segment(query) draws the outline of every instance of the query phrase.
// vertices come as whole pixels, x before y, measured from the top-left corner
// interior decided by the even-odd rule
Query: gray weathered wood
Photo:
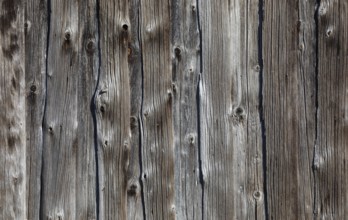
[[[24,6],[23,2],[16,0],[0,0],[0,43],[1,47],[0,56],[0,101],[1,105],[0,118],[0,140],[1,144],[0,151],[0,165],[1,169],[0,174],[0,219],[25,219],[27,210],[26,193],[27,176],[26,175],[26,138],[25,99],[27,90],[25,84],[25,67]]]
[[[348,50],[347,33],[348,2],[341,0],[280,1],[262,0],[208,1],[204,0],[137,0],[121,1],[99,0],[0,0],[0,219],[222,219],[345,219],[347,215],[347,115],[346,80]]]
[[[76,1],[50,1],[50,16],[47,63],[47,93],[43,132],[43,167],[42,180],[41,217],[46,219],[96,219],[96,182],[95,165],[94,130],[92,114],[90,108],[92,97],[96,87],[98,68],[98,54],[95,50],[98,37],[97,32],[96,2],[91,0],[83,3]]]
[[[315,99],[316,95],[315,80],[316,75],[315,70],[315,22],[314,18],[315,8],[315,1],[287,1],[265,1],[264,9],[263,34],[263,57],[264,63],[263,76],[263,98],[266,147],[265,152],[267,160],[265,169],[266,174],[268,218],[273,219],[309,219],[313,217],[313,187],[312,164],[315,134]]]
[[[40,215],[41,191],[42,152],[43,142],[42,126],[46,93],[46,63],[47,41],[47,20],[48,16],[47,9],[47,1],[34,1],[25,1],[25,21],[24,25],[25,37],[25,80],[26,102],[26,143],[27,149],[27,182],[26,186],[27,200],[27,219],[39,219]]]
[[[316,182],[315,211],[317,215],[317,219],[343,219],[347,218],[347,201],[348,197],[347,190],[347,165],[348,123],[347,87],[348,55],[348,30],[347,26],[348,14],[348,2],[343,0],[338,0],[330,1],[322,0],[318,9],[318,96],[318,129],[317,142],[314,161],[314,166],[316,170]]]
[[[231,219],[264,218],[263,200],[262,151],[261,130],[259,114],[259,73],[257,36],[258,24],[258,1],[241,1],[225,2],[201,1],[199,7],[200,22],[202,34],[202,72],[199,93],[200,104],[201,152],[202,171],[204,188],[203,197],[203,219]]]
[[[144,193],[145,211],[146,219],[175,219],[174,180],[174,151],[172,107],[173,103],[172,78],[172,62],[173,52],[171,44],[171,14],[169,1],[144,0],[140,2],[140,33],[142,49],[143,85],[143,93],[141,123],[142,137],[141,147],[142,165],[143,169],[142,178]]]
[[[127,213],[127,172],[129,163],[130,141],[131,134],[130,127],[130,87],[128,63],[128,47],[130,27],[129,14],[129,7],[127,1],[122,3],[115,1],[100,0],[99,4],[100,28],[100,49],[101,57],[100,76],[96,98],[96,106],[98,137],[98,166],[99,180],[100,208],[99,219],[126,219]]]
[[[200,39],[198,23],[197,3],[196,0],[185,1],[177,0],[172,2],[172,37],[174,50],[172,82],[173,102],[173,121],[174,125],[175,161],[175,210],[177,219],[202,219],[202,189],[199,177],[199,151],[198,128],[197,92],[200,69]]]

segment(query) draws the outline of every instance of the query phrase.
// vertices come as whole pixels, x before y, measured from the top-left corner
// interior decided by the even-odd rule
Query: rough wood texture
[[[200,37],[198,23],[198,17],[197,4],[196,0],[186,1],[177,0],[172,2],[172,37],[174,50],[172,82],[173,102],[174,133],[175,153],[175,210],[177,219],[202,219],[201,203],[202,199],[202,188],[199,182],[199,151],[198,128],[198,119],[197,92],[200,69]]]
[[[0,101],[1,105],[0,118],[0,165],[1,169],[0,174],[0,219],[25,219],[27,210],[26,193],[26,185],[27,181],[26,170],[26,137],[25,100],[26,95],[25,78],[25,50],[24,37],[24,7],[23,2],[16,0],[2,0],[0,3],[0,41],[1,48],[0,55]]]
[[[98,137],[98,155],[100,208],[99,219],[126,219],[127,213],[127,196],[126,191],[127,181],[126,177],[130,150],[130,87],[128,63],[128,45],[130,28],[129,15],[129,7],[127,1],[122,4],[113,1],[101,0],[99,13],[100,19],[100,50],[101,56],[100,77],[98,87],[96,94],[96,106]]]
[[[171,14],[169,1],[160,1],[146,0],[140,2],[140,32],[142,52],[143,82],[143,93],[141,123],[142,138],[141,139],[141,158],[143,170],[142,177],[144,196],[145,215],[147,219],[175,219],[174,180],[174,152],[172,108],[173,104],[172,77],[172,64],[171,59],[173,55],[173,51],[171,45]]]
[[[95,1],[87,1],[82,4],[78,1],[51,1],[49,10],[50,16],[48,30],[47,78],[46,99],[43,133],[43,157],[41,207],[42,211],[41,218],[50,219],[96,219],[96,186],[94,137],[93,133],[94,129],[93,120],[90,111],[91,100],[96,87],[98,62],[96,49],[97,33]]]
[[[287,1],[265,1],[264,9],[263,34],[263,58],[264,62],[263,75],[263,94],[266,152],[266,180],[268,196],[268,218],[273,219],[309,219],[313,217],[313,185],[312,166],[315,132],[315,81],[316,74],[315,69],[315,22],[314,18],[315,2]]]
[[[347,88],[348,52],[348,30],[347,26],[348,14],[348,2],[341,0],[330,1],[322,0],[318,12],[318,98],[318,129],[317,144],[315,153],[314,164],[316,171],[316,191],[315,210],[317,215],[317,219],[345,219],[347,216],[347,201],[348,197],[347,190],[347,166],[348,122]]]
[[[347,37],[348,3],[344,0],[308,0],[304,1],[238,0],[230,1],[196,0],[136,0],[122,1],[100,0],[0,0],[0,219],[99,219],[290,219],[345,219],[347,215],[347,124],[348,118],[346,74],[348,67],[348,46]]]
[[[201,160],[204,191],[203,198],[203,219],[223,219],[228,218],[235,219],[260,218],[264,217],[263,199],[262,152],[261,129],[258,106],[259,106],[259,74],[257,37],[258,23],[258,1],[242,1],[224,2],[202,1],[199,6],[202,36],[202,72],[199,93],[200,104],[201,144]]]
[[[43,134],[42,126],[46,94],[46,63],[48,18],[47,7],[47,1],[44,0],[40,1],[26,1],[25,6],[25,21],[24,25],[25,37],[25,66],[26,116],[26,127],[27,137],[26,141],[27,151],[27,182],[26,186],[27,192],[27,202],[28,206],[27,215],[27,219],[39,219],[40,215],[41,183],[42,160]]]

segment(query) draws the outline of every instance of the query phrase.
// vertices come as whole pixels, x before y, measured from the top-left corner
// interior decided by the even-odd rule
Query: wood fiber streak
[[[196,98],[200,71],[200,36],[198,26],[198,17],[197,4],[196,0],[184,1],[180,0],[172,1],[172,36],[174,53],[172,78],[173,106],[174,139],[175,149],[175,210],[177,219],[202,219],[202,209],[201,205],[202,195],[202,189],[199,181],[199,149],[197,109],[197,102]]]
[[[140,2],[140,31],[142,50],[143,86],[143,100],[141,120],[142,122],[142,166],[143,168],[142,179],[144,190],[145,213],[146,219],[175,219],[174,180],[174,165],[173,114],[172,110],[173,102],[172,79],[172,60],[174,52],[171,45],[171,20],[170,1],[160,0],[145,0]]]
[[[96,219],[96,180],[94,138],[94,126],[90,107],[97,80],[98,54],[96,50],[97,35],[96,2],[91,0],[83,3],[79,1],[62,1],[50,0],[50,17],[47,62],[47,92],[43,132],[43,161],[41,211],[41,218],[48,219]]]
[[[140,0],[131,0],[129,3],[130,24],[131,24],[130,36],[128,50],[128,56],[130,76],[130,102],[131,106],[130,113],[131,114],[130,123],[131,132],[130,147],[129,164],[127,172],[127,218],[135,220],[144,218],[142,186],[141,177],[142,167],[140,150],[141,152],[141,127],[140,118],[142,102],[142,71],[140,33],[139,14]]]
[[[96,111],[98,135],[98,153],[100,208],[99,219],[127,219],[127,172],[129,164],[129,157],[131,140],[130,119],[130,81],[128,63],[128,46],[130,38],[130,32],[131,28],[129,18],[129,7],[128,2],[101,0],[99,1],[100,31],[100,50],[101,56],[100,77],[98,87],[96,94]]]
[[[265,214],[263,200],[262,149],[261,130],[259,110],[259,78],[260,64],[258,64],[258,37],[257,33],[259,22],[258,18],[259,2],[251,0],[249,1],[227,1],[223,2],[205,1],[200,1],[199,9],[200,25],[202,33],[202,73],[199,88],[200,111],[201,157],[204,189],[202,206],[204,219],[263,219]]]
[[[312,169],[313,153],[315,142],[315,120],[316,115],[315,102],[316,97],[315,72],[316,59],[315,44],[315,1],[265,1],[264,9],[263,46],[264,73],[263,82],[263,99],[266,136],[266,171],[267,175],[266,179],[268,196],[269,219],[311,219],[313,215],[314,193],[313,189],[314,183]]]
[[[26,218],[29,219],[39,219],[40,215],[41,183],[42,159],[43,135],[42,125],[46,93],[46,63],[47,31],[48,27],[47,22],[48,17],[46,0],[37,1],[26,1],[25,6],[24,30],[25,36],[25,86],[26,108],[26,132],[27,166],[27,177],[26,188],[28,208]]]
[[[318,9],[318,110],[318,131],[317,148],[314,161],[317,176],[316,183],[317,188],[315,205],[316,219],[345,219],[348,213],[347,198],[348,200],[347,187],[348,178],[347,169],[348,150],[347,152],[348,136],[348,97],[347,82],[348,78],[347,74],[348,68],[348,30],[347,26],[348,14],[348,1],[336,0],[332,1],[322,0]]]
[[[0,117],[0,141],[1,145],[0,150],[0,219],[25,219],[27,212],[26,189],[27,178],[26,173],[26,157],[27,153],[26,144],[26,123],[25,114],[26,110],[25,103],[26,105],[25,66],[24,6],[22,1],[16,0],[0,0],[0,43],[1,47],[0,56],[0,102],[1,106]]]

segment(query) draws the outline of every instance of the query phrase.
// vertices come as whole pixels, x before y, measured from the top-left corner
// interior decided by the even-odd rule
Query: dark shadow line
[[[261,129],[262,145],[262,157],[263,179],[264,202],[265,214],[265,219],[268,220],[269,218],[268,196],[267,183],[267,156],[266,133],[266,129],[264,116],[263,95],[263,71],[264,67],[263,58],[263,29],[264,9],[264,5],[263,0],[259,0],[259,8],[258,13],[259,17],[258,34],[258,62],[260,67],[259,78],[259,109]]]

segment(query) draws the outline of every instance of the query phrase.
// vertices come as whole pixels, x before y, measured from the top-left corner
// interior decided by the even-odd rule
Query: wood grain
[[[285,1],[265,1],[264,9],[263,50],[264,67],[263,72],[263,92],[266,147],[266,180],[268,196],[268,218],[273,219],[309,219],[313,217],[313,184],[312,167],[315,132],[316,113],[315,104],[316,91],[315,80],[316,76],[315,67],[316,63],[315,56],[315,2]]]
[[[223,2],[201,1],[199,7],[200,25],[202,33],[202,46],[201,50],[202,60],[202,73],[199,87],[201,142],[201,156],[203,183],[203,219],[233,219],[264,218],[263,194],[262,153],[261,128],[259,113],[259,80],[258,47],[257,40],[259,1],[243,1]]]
[[[98,62],[96,50],[96,43],[98,38],[95,1],[88,1],[82,4],[78,1],[50,1],[49,9],[50,16],[48,28],[48,37],[46,105],[44,118],[43,137],[43,162],[42,179],[41,218],[54,219],[96,219],[96,173],[94,139],[94,128],[92,115],[90,108],[92,97],[96,87],[97,79]]]
[[[27,164],[27,182],[26,187],[28,211],[27,212],[27,219],[39,219],[40,215],[41,195],[41,174],[42,168],[43,134],[42,126],[46,95],[46,64],[48,20],[47,1],[26,1],[25,6],[24,30],[25,36],[25,77],[26,109],[26,128]]]
[[[172,64],[173,50],[171,46],[171,19],[170,5],[169,1],[162,1],[146,0],[140,2],[140,32],[142,52],[143,84],[143,93],[141,123],[142,138],[141,145],[142,168],[143,168],[142,178],[144,194],[144,202],[146,219],[175,219],[174,180],[174,151],[173,128],[173,113],[172,109],[173,103],[172,78]]]
[[[25,219],[27,211],[26,192],[26,185],[27,181],[26,170],[26,158],[27,154],[26,143],[26,137],[25,100],[27,89],[25,85],[25,63],[24,8],[23,2],[16,0],[0,0],[0,43],[1,47],[0,56],[0,101],[1,105],[0,118],[0,140],[1,144],[0,151],[0,178],[1,182],[0,187],[0,219]]]
[[[322,0],[318,9],[318,96],[318,132],[314,163],[316,177],[315,181],[316,190],[315,211],[317,219],[344,219],[347,215],[347,162],[347,145],[348,141],[347,118],[348,109],[347,102],[347,92],[348,46],[347,40],[348,36],[346,21],[347,22],[348,2],[339,0],[331,1]]]
[[[0,0],[0,219],[135,219],[343,219],[347,216],[347,126],[348,116],[346,79],[348,50],[347,36],[348,2],[341,0],[280,1],[262,0],[208,1],[202,0],[138,0],[120,1],[98,0]]]

